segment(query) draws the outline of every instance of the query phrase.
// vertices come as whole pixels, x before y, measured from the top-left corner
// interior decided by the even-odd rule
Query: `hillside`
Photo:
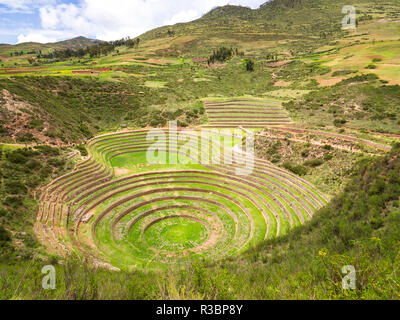
[[[344,0],[271,0],[255,10],[239,6],[218,7],[195,21],[157,28],[138,37],[105,42],[80,37],[52,44],[0,45],[0,272],[1,298],[8,299],[257,299],[399,299],[398,266],[400,175],[400,3],[396,0],[357,0],[357,29],[342,30]],[[26,274],[23,286],[15,287],[15,279],[25,274],[25,268],[31,264],[39,270],[42,264],[54,264],[62,278],[62,285],[50,293],[35,287],[40,274]],[[238,175],[237,170],[246,162],[243,154],[233,157],[233,149],[244,146],[251,133],[255,138],[254,170],[247,176]],[[341,267],[354,264],[359,278],[357,291],[341,290]],[[161,135],[157,162],[149,163],[147,152],[152,143],[147,137],[154,127]],[[204,131],[213,136],[209,149],[221,151],[223,163],[210,163],[210,154],[198,150],[198,145],[209,142],[201,135]],[[176,121],[178,133],[186,138],[162,144],[171,134],[169,121]],[[236,130],[230,142],[223,139],[227,130]],[[183,160],[181,164],[169,161],[175,157]]]
[[[14,65],[27,61],[27,59],[37,56],[39,52],[44,53],[51,52],[55,50],[60,50],[67,49],[76,50],[98,44],[103,42],[99,40],[89,39],[81,36],[71,39],[63,41],[53,43],[49,43],[45,44],[32,42],[23,43],[15,45],[3,44],[0,45],[0,63],[4,68],[4,64]]]
[[[241,299],[399,299],[399,251],[400,231],[399,216],[400,182],[399,178],[400,162],[400,150],[398,145],[392,152],[383,158],[367,159],[357,165],[345,190],[315,216],[313,220],[285,237],[263,243],[247,252],[239,258],[231,258],[221,262],[197,262],[185,265],[185,269],[179,272],[170,270],[168,274],[147,272],[139,270],[133,273],[115,272],[98,269],[94,270],[86,268],[77,263],[71,262],[66,266],[57,266],[57,273],[62,277],[56,290],[45,293],[33,284],[37,281],[34,273],[25,274],[24,286],[16,290],[16,284],[26,269],[20,261],[2,281],[4,289],[0,294],[1,299],[23,299],[28,297],[32,299],[146,299],[220,299],[224,300]],[[358,283],[357,291],[343,290],[341,286],[342,276],[340,271],[342,265],[353,265],[357,267]],[[9,234],[3,230],[1,245],[5,248],[10,248]],[[38,271],[41,263],[36,261]]]

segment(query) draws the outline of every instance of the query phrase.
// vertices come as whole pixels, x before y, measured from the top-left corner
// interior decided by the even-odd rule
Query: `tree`
[[[246,70],[249,72],[253,72],[255,69],[255,65],[254,61],[251,60],[247,60],[246,63]]]

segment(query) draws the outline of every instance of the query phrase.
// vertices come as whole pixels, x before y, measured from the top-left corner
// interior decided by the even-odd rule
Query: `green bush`
[[[0,247],[4,247],[7,243],[11,241],[11,237],[9,233],[0,225]]]
[[[254,72],[255,70],[255,64],[253,60],[246,60],[245,64],[246,68],[246,71],[250,72]]]
[[[24,155],[19,152],[15,152],[17,151],[13,152],[6,153],[6,157],[11,163],[18,164],[23,164],[27,162],[28,160]]]
[[[0,135],[4,135],[8,133],[8,130],[1,125],[0,126]]]
[[[337,127],[341,127],[345,125],[347,122],[347,120],[343,119],[335,119],[334,121],[334,125]]]
[[[19,181],[11,180],[6,180],[5,183],[5,189],[8,194],[16,195],[19,194],[25,194],[27,193],[27,189],[25,185]]]
[[[86,157],[88,154],[87,150],[86,149],[85,145],[80,145],[75,148],[80,152],[82,157]]]
[[[19,196],[7,196],[3,202],[4,205],[14,208],[17,208],[23,206],[23,198]]]
[[[34,159],[29,160],[26,164],[26,167],[32,170],[39,170],[42,166],[40,162]]]
[[[66,163],[66,161],[62,159],[52,158],[47,161],[47,162],[50,166],[59,168],[64,166]]]
[[[283,165],[284,168],[299,176],[303,176],[307,174],[308,171],[307,168],[301,165],[296,165],[290,162],[285,162]]]
[[[60,153],[59,149],[51,147],[52,146],[43,145],[45,146],[36,146],[35,149],[39,150],[43,155],[52,156],[56,156],[60,155]]]
[[[34,129],[38,129],[36,130],[42,131],[44,128],[44,124],[43,120],[39,119],[32,119],[29,124],[29,128]]]
[[[314,168],[321,166],[325,162],[321,159],[311,159],[313,160],[309,160],[304,163],[305,166],[308,166]]]

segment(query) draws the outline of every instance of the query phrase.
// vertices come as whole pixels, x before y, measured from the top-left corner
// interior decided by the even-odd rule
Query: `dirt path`
[[[389,146],[373,142],[373,141],[362,139],[350,136],[339,134],[327,132],[308,129],[287,128],[281,127],[276,127],[271,129],[285,132],[296,133],[314,133],[314,134],[326,136],[338,138],[340,139],[349,141],[362,143],[368,146],[381,150],[386,151],[390,151],[393,147]]]

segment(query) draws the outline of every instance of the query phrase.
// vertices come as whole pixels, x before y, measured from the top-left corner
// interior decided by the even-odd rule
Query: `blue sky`
[[[229,4],[240,5],[257,8],[267,0],[124,0],[0,0],[0,43],[8,43],[13,44],[30,41],[46,43],[59,41],[79,36],[84,36],[104,40],[115,40],[126,36],[135,37],[149,30],[160,26],[190,21],[200,17],[214,7]]]

